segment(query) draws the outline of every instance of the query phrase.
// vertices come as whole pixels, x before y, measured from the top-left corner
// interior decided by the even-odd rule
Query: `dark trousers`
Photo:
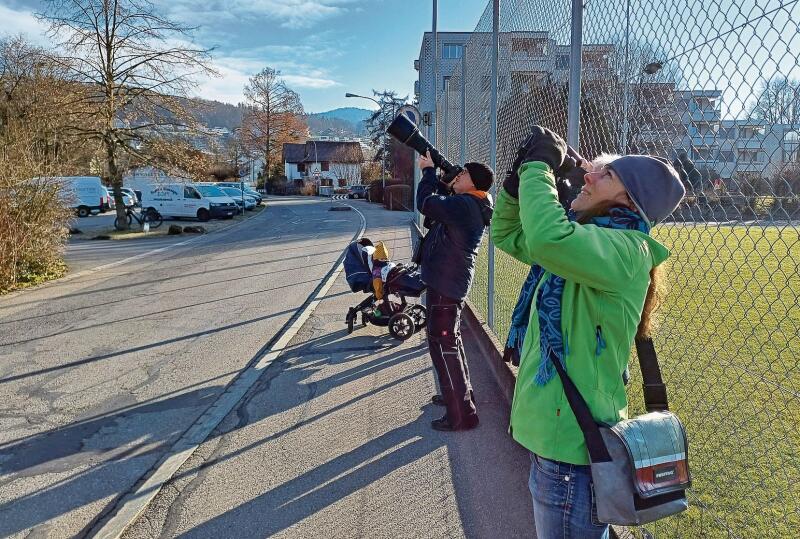
[[[445,297],[429,287],[426,293],[426,305],[428,317],[427,332],[429,351],[447,409],[447,417],[452,424],[459,424],[466,419],[476,414],[468,368],[460,330],[461,318],[464,302]]]

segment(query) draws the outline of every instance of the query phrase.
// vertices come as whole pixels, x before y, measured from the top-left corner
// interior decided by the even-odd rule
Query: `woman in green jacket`
[[[631,346],[638,331],[646,334],[655,297],[654,269],[668,257],[668,250],[649,235],[651,226],[669,216],[686,192],[676,171],[666,160],[636,154],[619,158],[584,175],[585,183],[567,215],[558,200],[554,171],[562,175],[571,163],[565,142],[549,130],[536,126],[522,147],[497,202],[490,231],[497,247],[533,268],[519,303],[528,302],[529,309],[512,409],[510,431],[514,439],[530,451],[532,463],[529,484],[532,497],[538,539],[608,537],[608,525],[597,521],[586,444],[550,358],[557,356],[585,400],[595,420],[613,424],[628,416],[623,374],[627,369]]]

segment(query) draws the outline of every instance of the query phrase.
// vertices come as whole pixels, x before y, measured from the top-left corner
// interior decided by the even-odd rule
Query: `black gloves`
[[[508,194],[516,199],[520,198],[519,197],[519,177],[516,169],[511,169],[506,172],[505,178],[503,182],[503,188]]]
[[[523,142],[518,149],[516,158],[512,164],[511,169],[506,172],[506,176],[503,183],[504,190],[510,195],[515,198],[519,198],[519,182],[518,169],[524,161],[527,153],[527,143],[533,136],[533,132]]]
[[[503,183],[503,188],[507,193],[515,198],[519,197],[519,181],[518,170],[523,163],[531,161],[538,161],[546,163],[553,171],[557,178],[567,178],[570,182],[556,181],[559,194],[559,200],[568,207],[568,205],[583,185],[583,177],[586,172],[581,166],[585,161],[577,152],[570,147],[555,133],[538,125],[533,127],[530,134],[518,149],[517,156]]]
[[[563,139],[553,132],[540,126],[536,125],[531,129],[531,133],[523,143],[520,149],[520,153],[524,150],[525,154],[519,164],[532,161],[538,161],[543,162],[550,166],[551,170],[555,172],[561,168],[567,153],[567,144]]]

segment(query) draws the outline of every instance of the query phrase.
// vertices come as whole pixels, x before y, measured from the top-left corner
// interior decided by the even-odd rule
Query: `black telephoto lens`
[[[411,148],[421,155],[423,155],[429,150],[435,166],[443,170],[445,174],[445,177],[452,178],[461,171],[461,167],[451,163],[443,156],[439,152],[419,131],[417,127],[406,115],[401,113],[392,122],[387,129],[387,133],[405,145]]]

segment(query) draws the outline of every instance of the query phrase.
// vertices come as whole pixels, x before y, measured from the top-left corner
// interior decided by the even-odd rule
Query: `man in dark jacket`
[[[433,397],[433,403],[447,406],[446,416],[432,422],[433,429],[446,431],[471,429],[479,424],[460,331],[461,313],[474,276],[475,264],[482,237],[492,217],[492,199],[488,192],[494,181],[494,173],[487,165],[479,163],[468,163],[449,185],[442,184],[437,178],[433,162],[428,154],[418,160],[423,173],[416,195],[417,206],[425,218],[425,226],[429,228],[422,247],[421,260],[421,278],[427,284],[426,305],[428,312],[428,324],[427,328],[429,349],[442,393]]]

